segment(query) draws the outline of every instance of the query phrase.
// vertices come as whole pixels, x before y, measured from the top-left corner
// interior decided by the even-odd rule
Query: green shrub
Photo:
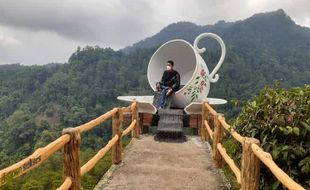
[[[259,96],[255,97],[252,101],[247,102],[243,108],[240,114],[233,124],[234,128],[243,136],[252,137],[259,139],[263,149],[271,154],[276,164],[292,178],[304,187],[310,190],[310,85],[306,85],[303,87],[298,87],[287,90],[278,88],[276,84],[273,88],[267,87],[262,90]],[[261,169],[261,182],[260,189],[284,189],[280,183],[267,168],[263,166]]]

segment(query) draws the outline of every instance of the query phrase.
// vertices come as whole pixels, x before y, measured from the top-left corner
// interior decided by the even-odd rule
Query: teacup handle
[[[209,75],[208,78],[210,82],[214,83],[218,81],[220,75],[216,74],[219,69],[223,63],[223,62],[225,58],[226,52],[226,48],[224,43],[222,39],[217,35],[213,33],[203,33],[196,37],[196,38],[194,41],[194,49],[200,54],[204,53],[206,49],[204,48],[199,48],[198,45],[199,41],[203,38],[210,37],[214,39],[220,44],[221,48],[221,55],[220,59],[218,63],[213,70]]]

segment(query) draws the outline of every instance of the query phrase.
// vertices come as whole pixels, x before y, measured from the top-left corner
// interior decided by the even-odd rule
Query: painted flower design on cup
[[[204,69],[202,65],[201,64],[201,69],[198,76],[195,78],[194,82],[190,85],[189,86],[184,93],[184,95],[185,95],[189,94],[191,97],[191,101],[193,101],[198,98],[199,93],[202,93],[204,89],[207,85],[207,80],[208,80],[205,69]]]

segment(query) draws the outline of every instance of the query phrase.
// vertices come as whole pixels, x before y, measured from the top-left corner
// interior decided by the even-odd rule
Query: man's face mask
[[[167,70],[171,70],[173,68],[169,65],[167,65]]]

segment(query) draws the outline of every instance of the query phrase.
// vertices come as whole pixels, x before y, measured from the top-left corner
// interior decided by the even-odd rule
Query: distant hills
[[[220,79],[218,83],[211,85],[210,96],[215,96],[230,99],[232,98],[243,99],[253,96],[253,92],[257,92],[266,85],[271,84],[276,80],[281,80],[284,87],[299,86],[305,84],[310,84],[310,28],[299,26],[286,14],[284,10],[280,9],[275,11],[256,14],[246,19],[234,22],[219,21],[215,24],[202,26],[189,22],[180,22],[171,24],[164,28],[153,36],[149,37],[121,50],[128,54],[141,49],[147,49],[151,48],[155,49],[168,40],[177,39],[183,39],[191,43],[200,34],[206,32],[212,32],[220,35],[223,39],[228,50],[225,61],[220,71]],[[200,46],[204,46],[208,49],[203,55],[209,69],[213,68],[219,57],[219,47],[213,40],[203,40]]]
[[[262,13],[256,14],[249,18],[235,22],[230,22],[220,21],[213,25],[200,26],[190,22],[181,22],[170,24],[155,35],[140,41],[130,46],[123,49],[124,52],[130,52],[138,48],[148,48],[160,45],[169,40],[176,39],[183,39],[191,43],[192,43],[197,35],[204,32],[212,32],[221,36],[228,47],[236,49],[244,54],[257,49],[265,49],[279,56],[285,55],[292,47],[295,51],[306,52],[304,53],[310,52],[310,28],[299,26],[281,9],[278,10],[273,12]]]
[[[200,34],[206,32],[212,32],[221,36],[225,42],[228,52],[224,63],[220,71],[220,79],[218,83],[211,85],[210,96],[219,95],[219,91],[223,91],[223,88],[232,89],[226,93],[225,98],[233,97],[245,99],[251,96],[252,90],[257,91],[266,85],[271,83],[276,80],[281,80],[283,85],[287,87],[298,86],[310,83],[310,28],[299,26],[286,14],[284,10],[280,9],[275,11],[256,14],[246,19],[234,22],[230,22],[220,21],[213,25],[200,26],[190,22],[180,22],[171,24],[164,28],[155,35],[140,41],[121,50],[126,53],[130,53],[140,49],[151,48],[155,48],[169,40],[176,39],[183,39],[191,43]],[[200,46],[205,46],[208,50],[203,54],[210,70],[217,61],[219,56],[219,47],[213,40],[204,40]],[[243,93],[231,94],[237,87]]]
[[[239,114],[240,109],[233,106],[231,101],[235,99],[245,101],[256,95],[267,85],[272,85],[275,80],[282,80],[281,85],[285,87],[300,86],[310,83],[310,29],[296,25],[292,19],[282,10],[257,14],[245,20],[234,22],[220,21],[213,25],[200,26],[189,22],[180,22],[169,25],[156,34],[120,51],[114,51],[113,49],[87,46],[74,52],[66,64],[54,63],[42,66],[24,66],[19,64],[5,65],[0,65],[0,169],[30,154],[35,148],[44,146],[60,135],[63,128],[77,126],[90,120],[116,106],[124,105],[115,98],[120,95],[151,95],[153,92],[148,83],[146,73],[147,68],[150,58],[160,44],[172,39],[179,38],[184,39],[192,43],[197,35],[204,32],[213,32],[219,34],[225,41],[227,48],[227,53],[224,64],[219,71],[220,77],[219,81],[211,85],[209,97],[226,98],[229,103],[224,107],[219,108],[229,118]],[[34,183],[48,189],[56,189],[62,181],[61,174],[61,164],[57,168],[50,164],[54,174],[36,172],[37,178],[14,184],[11,189],[25,189],[24,186],[33,187]],[[111,129],[108,124],[83,136],[82,152],[89,156],[89,151],[98,150],[111,136]],[[210,70],[217,63],[220,53],[216,44],[212,41],[207,40],[202,42],[207,46],[207,52],[202,55]],[[51,178],[57,178],[59,183],[49,186]],[[86,177],[84,182],[95,184],[96,180]],[[61,163],[61,157],[57,157],[55,163]],[[96,175],[99,180],[101,175]]]

